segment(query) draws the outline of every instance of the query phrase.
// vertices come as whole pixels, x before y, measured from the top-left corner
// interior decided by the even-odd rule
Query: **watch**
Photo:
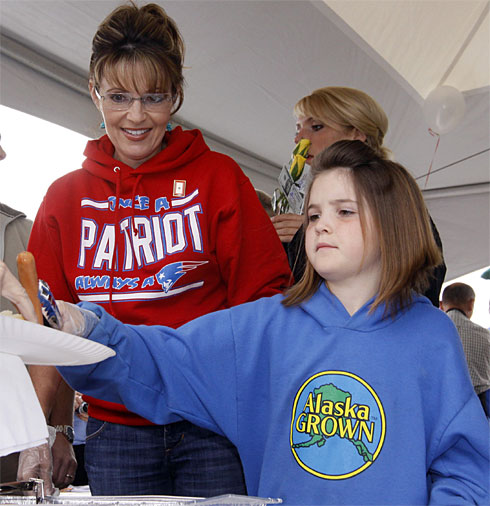
[[[58,433],[62,433],[67,439],[70,443],[74,443],[74,430],[72,426],[68,425],[55,425],[54,428],[57,434]]]

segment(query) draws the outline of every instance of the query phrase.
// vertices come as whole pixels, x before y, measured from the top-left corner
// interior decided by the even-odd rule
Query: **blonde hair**
[[[390,159],[391,151],[383,145],[384,137],[388,129],[388,119],[383,109],[374,99],[362,91],[353,88],[343,87],[325,87],[316,90],[299,100],[294,108],[294,112],[297,117],[311,117],[319,120],[331,127],[341,126],[346,132],[356,129],[366,136],[366,142],[380,157]]]
[[[433,236],[427,210],[420,190],[416,182],[404,167],[397,163],[380,157],[365,142],[356,141],[338,141],[313,159],[312,180],[305,202],[305,209],[308,208],[311,189],[317,177],[325,172],[341,168],[347,168],[358,200],[362,233],[366,237],[366,206],[370,211],[380,250],[381,274],[379,290],[371,307],[371,311],[383,304],[387,305],[385,313],[389,313],[393,316],[411,303],[413,290],[422,293],[427,287],[434,268],[441,263],[442,257]],[[283,304],[287,306],[296,305],[311,297],[324,280],[314,269],[311,263],[307,260],[305,273],[299,282],[287,291]],[[305,228],[307,223],[305,216]]]
[[[124,88],[129,84],[140,92],[139,85],[143,82],[153,91],[170,92],[174,98],[173,114],[179,109],[183,102],[183,93],[184,79],[183,75],[184,43],[177,26],[161,6],[151,3],[139,8],[131,1],[129,5],[120,6],[110,13],[99,26],[92,42],[92,51],[89,70],[89,78],[97,89],[103,77]]]

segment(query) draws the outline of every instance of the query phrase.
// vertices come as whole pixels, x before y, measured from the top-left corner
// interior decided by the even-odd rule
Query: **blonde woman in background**
[[[391,152],[384,144],[384,138],[388,130],[388,118],[381,106],[371,97],[363,91],[354,88],[333,86],[318,89],[298,101],[293,109],[296,120],[296,134],[294,140],[296,144],[303,138],[311,142],[306,163],[311,165],[315,157],[335,142],[341,140],[361,140],[371,147],[377,155],[384,159],[391,159]],[[305,263],[303,223],[303,216],[289,213],[272,217],[272,222],[288,254],[290,264],[295,280],[299,281],[304,273]],[[435,271],[428,290],[424,293],[437,307],[439,303],[439,295],[444,279],[446,268],[444,261]],[[442,253],[442,244],[437,229],[431,219],[431,224],[435,240]]]

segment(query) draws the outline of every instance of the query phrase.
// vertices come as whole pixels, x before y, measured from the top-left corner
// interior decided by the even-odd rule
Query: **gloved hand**
[[[10,271],[5,263],[0,260],[0,295],[11,301],[22,314],[25,319],[32,322],[37,322],[37,317],[33,306],[26,291],[17,279]]]
[[[59,330],[82,337],[87,337],[100,320],[93,312],[81,308],[73,304],[63,301],[56,302],[61,315],[61,326]]]
[[[93,328],[98,323],[98,318],[91,312],[64,301],[57,302],[51,292],[48,284],[44,280],[39,280],[38,297],[41,304],[44,321],[53,328],[69,333],[83,337],[88,336]]]
[[[49,440],[45,443],[39,446],[29,448],[20,452],[17,475],[17,481],[27,481],[31,478],[38,478],[44,480],[44,493],[51,496],[58,495],[59,491],[54,487],[52,479],[53,466],[51,452],[51,447],[54,442],[56,435],[54,428],[48,426]]]
[[[53,298],[52,303],[57,304],[61,316],[61,320],[56,327],[65,332],[84,337],[88,336],[98,322],[98,317],[93,313],[66,302],[60,301],[56,303]],[[37,321],[34,309],[28,295],[20,283],[10,271],[4,262],[0,261],[0,294],[12,302],[19,310],[26,320],[34,322]],[[44,304],[43,299],[40,304]]]

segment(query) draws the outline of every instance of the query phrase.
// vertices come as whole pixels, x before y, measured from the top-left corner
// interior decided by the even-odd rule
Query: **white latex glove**
[[[4,262],[0,260],[0,294],[14,304],[26,320],[33,322],[37,322],[37,317],[33,306],[27,293],[15,276],[10,271]]]
[[[82,337],[87,337],[100,320],[93,312],[83,309],[73,304],[63,301],[57,301],[58,308],[60,312],[62,322],[60,330],[72,334]]]
[[[27,293],[20,283],[10,271],[4,262],[0,261],[0,294],[12,302],[19,310],[24,318],[29,321],[36,322],[37,318],[34,309]],[[61,316],[61,325],[60,330],[69,333],[83,337],[88,336],[97,323],[99,319],[94,313],[80,308],[72,304],[62,301],[58,301],[57,303]]]
[[[44,483],[44,493],[49,496],[58,495],[59,491],[54,486],[52,481],[53,463],[52,465],[51,447],[56,436],[55,428],[48,426],[49,438],[48,442],[36,447],[29,448],[20,452],[17,475],[17,481],[27,481],[31,478],[35,478],[42,479]]]

